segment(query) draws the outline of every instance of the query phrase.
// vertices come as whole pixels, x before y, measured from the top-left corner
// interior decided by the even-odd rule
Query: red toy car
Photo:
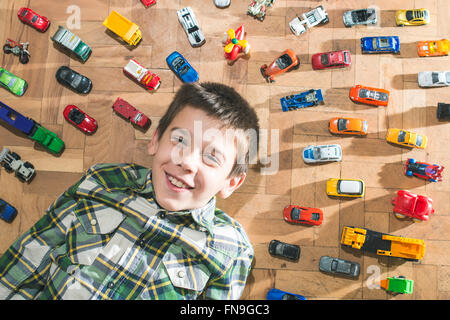
[[[33,27],[37,30],[41,32],[45,32],[48,28],[50,24],[50,21],[45,17],[38,14],[32,10],[28,8],[22,7],[18,12],[18,18],[23,22]]]
[[[410,176],[414,176],[433,182],[442,181],[441,173],[445,167],[435,164],[431,165],[427,163],[421,162],[416,162],[416,160],[412,158],[408,158],[405,165],[405,175]]]
[[[151,120],[144,114],[136,109],[132,106],[126,101],[118,97],[112,107],[114,111],[115,111],[120,115],[134,124],[142,128],[148,128],[151,124]]]
[[[302,207],[295,205],[289,205],[284,208],[283,213],[284,218],[287,222],[303,224],[314,225],[321,225],[323,220],[323,211],[317,208]]]
[[[83,131],[87,133],[92,133],[96,131],[98,126],[96,120],[91,117],[85,113],[80,109],[74,105],[67,105],[63,112],[65,119]]]
[[[432,207],[432,199],[426,196],[418,195],[405,190],[399,190],[396,197],[391,200],[394,205],[394,211],[395,215],[399,218],[406,216],[411,217],[416,222],[425,221],[429,220],[429,215],[434,214],[434,210]]]
[[[389,91],[384,89],[374,88],[360,85],[356,85],[351,88],[349,92],[349,96],[351,100],[355,102],[360,103],[378,106],[387,106],[389,99]]]
[[[288,71],[292,69],[298,69],[300,65],[300,61],[293,51],[289,49],[287,49],[274,61],[268,66],[265,64],[261,66],[260,70],[265,79],[270,82],[274,82],[274,76],[281,74]]]
[[[156,0],[141,0],[142,4],[143,3],[145,7],[149,7],[151,5],[156,4]]]
[[[351,58],[350,51],[346,50],[339,50],[341,51],[336,51],[321,53],[314,54],[312,57],[312,67],[316,70],[320,69],[333,68],[339,68],[346,67],[351,65]]]

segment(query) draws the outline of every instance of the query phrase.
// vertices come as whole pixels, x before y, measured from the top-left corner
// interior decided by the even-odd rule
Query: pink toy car
[[[151,121],[146,115],[139,111],[131,105],[126,101],[118,97],[112,107],[114,111],[115,111],[120,115],[134,124],[142,128],[147,128],[151,126]]]
[[[416,222],[425,221],[429,220],[429,215],[434,214],[434,210],[432,207],[432,199],[426,196],[418,195],[413,193],[406,190],[399,190],[396,197],[391,200],[394,205],[394,212],[397,218],[402,218],[405,216],[412,218]]]
[[[316,70],[320,69],[335,68],[340,68],[347,67],[351,65],[351,58],[350,51],[346,50],[339,50],[341,51],[336,51],[321,53],[314,54],[312,57],[312,67]]]

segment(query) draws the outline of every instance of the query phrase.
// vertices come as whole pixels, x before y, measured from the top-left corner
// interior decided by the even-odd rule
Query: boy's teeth
[[[176,186],[180,188],[190,188],[187,185],[171,176],[168,176],[169,181]]]

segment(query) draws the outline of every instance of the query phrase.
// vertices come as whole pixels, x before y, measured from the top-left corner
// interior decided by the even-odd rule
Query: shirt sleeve
[[[198,298],[199,299],[228,300],[238,300],[242,294],[249,274],[251,270],[251,266],[253,258],[253,251],[252,247],[249,247],[243,251],[241,255],[234,259],[230,268],[228,268],[224,274],[218,278],[212,279],[208,282],[206,287],[203,292]]]
[[[51,204],[44,215],[33,227],[18,238],[0,258],[0,299],[32,299],[37,296],[44,286],[50,271],[52,250],[64,244],[67,229],[73,221],[74,217],[72,208],[76,205],[76,198],[73,196],[76,189],[83,179],[82,179]]]

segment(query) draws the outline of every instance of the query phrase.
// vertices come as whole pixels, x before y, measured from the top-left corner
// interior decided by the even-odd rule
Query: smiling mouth
[[[187,190],[193,189],[193,188],[187,185],[183,182],[170,175],[167,172],[166,174],[167,178],[170,184],[174,187],[180,189],[189,189]]]

